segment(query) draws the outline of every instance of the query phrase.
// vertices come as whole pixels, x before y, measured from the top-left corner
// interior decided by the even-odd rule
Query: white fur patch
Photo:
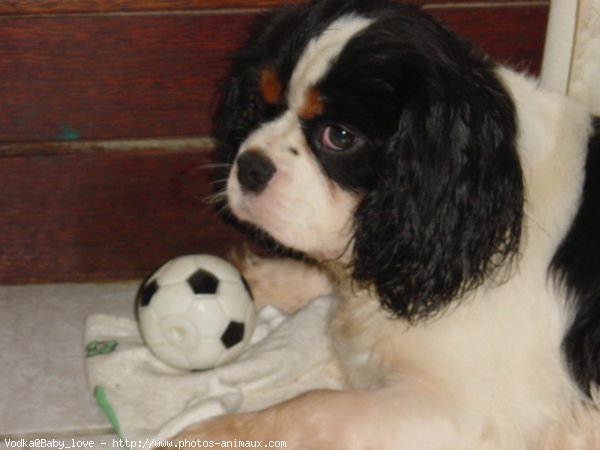
[[[297,111],[303,104],[306,91],[315,85],[326,73],[348,42],[353,37],[372,23],[372,20],[352,15],[343,17],[333,22],[322,34],[310,41],[306,49],[297,64],[291,79],[288,97],[290,108]]]

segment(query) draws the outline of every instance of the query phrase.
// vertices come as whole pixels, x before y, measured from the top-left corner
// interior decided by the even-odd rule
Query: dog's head
[[[425,317],[480,284],[518,248],[523,206],[523,179],[515,147],[516,127],[513,105],[489,60],[415,8],[377,0],[357,1],[324,0],[271,12],[257,23],[246,46],[236,55],[215,119],[219,162],[231,164],[224,183],[217,183],[217,190],[226,191],[229,209],[236,217],[263,230],[284,245],[319,259],[340,259],[351,265],[355,280],[375,287],[384,305],[407,319]]]

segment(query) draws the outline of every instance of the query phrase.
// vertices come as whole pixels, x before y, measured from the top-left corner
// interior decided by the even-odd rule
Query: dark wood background
[[[210,193],[208,183],[211,146],[209,120],[215,101],[215,87],[227,71],[227,55],[244,40],[247,26],[262,8],[300,1],[270,0],[119,0],[0,0],[0,225],[0,284],[129,279],[138,279],[169,258],[182,254],[201,252],[225,254],[241,237],[220,221],[205,200]],[[497,59],[536,75],[540,67],[549,1],[489,0],[427,0],[419,2],[450,28],[476,41],[483,49]]]

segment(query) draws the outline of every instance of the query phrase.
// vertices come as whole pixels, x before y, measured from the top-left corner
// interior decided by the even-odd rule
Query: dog
[[[599,450],[600,438],[600,122],[574,101],[539,88],[537,81],[494,62],[473,45],[451,33],[419,9],[385,0],[322,0],[271,11],[258,20],[245,46],[235,55],[215,117],[218,167],[226,167],[215,186],[232,216],[319,263],[317,268],[286,270],[279,298],[287,285],[302,290],[314,278],[325,289],[316,269],[326,274],[340,300],[331,319],[331,336],[348,389],[312,391],[261,411],[219,417],[186,429],[175,440],[221,439],[284,440],[292,449],[539,450]],[[247,270],[262,275],[278,268],[278,263],[253,259]],[[303,306],[296,298],[289,308]]]

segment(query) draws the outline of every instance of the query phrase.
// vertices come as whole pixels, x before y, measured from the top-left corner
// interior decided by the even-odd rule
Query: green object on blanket
[[[120,426],[117,418],[111,405],[108,400],[105,392],[102,386],[98,385],[94,389],[94,396],[97,403],[118,436],[121,437]]]

